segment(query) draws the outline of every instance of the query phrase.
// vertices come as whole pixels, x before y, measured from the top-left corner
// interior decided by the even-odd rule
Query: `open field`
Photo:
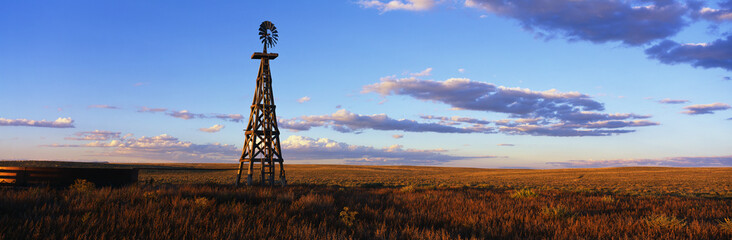
[[[46,238],[73,239],[153,239],[219,238],[257,239],[264,238],[316,239],[479,239],[489,238],[512,239],[611,239],[732,239],[732,168],[620,168],[598,169],[523,170],[420,167],[316,165],[285,165],[290,186],[283,188],[251,187],[232,188],[235,164],[191,164],[141,165],[140,180],[153,179],[152,184],[146,183],[120,188],[95,188],[82,184],[66,189],[29,188],[25,189],[0,189],[0,239]],[[15,164],[43,166],[56,163],[41,163],[0,162],[5,166]],[[133,166],[112,164],[104,167],[128,167]]]

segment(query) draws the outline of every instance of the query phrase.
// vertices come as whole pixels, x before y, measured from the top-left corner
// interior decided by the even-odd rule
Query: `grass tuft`
[[[655,214],[645,218],[644,220],[647,226],[652,227],[659,228],[672,229],[676,229],[684,227],[686,225],[685,221],[674,216],[668,216],[664,214]]]
[[[524,189],[517,190],[510,196],[513,198],[533,198],[539,195],[531,189],[527,188],[522,188]]]

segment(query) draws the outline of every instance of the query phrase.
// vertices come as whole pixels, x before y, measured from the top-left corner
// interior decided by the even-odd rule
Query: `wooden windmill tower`
[[[247,174],[247,185],[253,185],[253,175],[255,164],[261,165],[259,169],[261,176],[260,184],[272,186],[276,183],[274,178],[275,170],[275,164],[279,162],[279,184],[286,185],[285,172],[283,166],[283,160],[281,152],[279,133],[275,111],[275,107],[269,61],[278,57],[278,53],[267,53],[267,48],[272,47],[277,43],[278,37],[278,32],[274,24],[268,21],[264,21],[260,26],[259,31],[260,38],[264,46],[263,52],[256,52],[252,55],[251,59],[260,59],[260,64],[251,111],[248,124],[245,133],[245,141],[237,175],[235,185],[239,186],[243,169],[246,163],[248,163]]]

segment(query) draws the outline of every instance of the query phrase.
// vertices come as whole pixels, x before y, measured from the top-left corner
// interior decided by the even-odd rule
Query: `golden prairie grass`
[[[732,239],[731,168],[690,169],[654,168],[574,169],[550,170],[507,170],[422,167],[287,165],[289,186],[282,188],[254,187],[232,187],[235,170],[224,169],[226,165],[194,165],[177,164],[174,168],[164,165],[144,165],[152,168],[142,170],[140,179],[154,181],[121,188],[90,188],[81,183],[67,189],[33,188],[18,189],[0,188],[0,239],[294,239],[611,239],[615,238],[634,239]]]
[[[195,184],[170,185],[157,184],[131,186],[120,188],[95,188],[82,195],[71,189],[30,188],[26,189],[0,189],[0,233],[3,239],[96,239],[100,238],[121,239],[401,239],[517,239],[602,239],[619,238],[642,239],[692,238],[703,239],[730,239],[729,218],[732,208],[727,199],[672,196],[664,197],[618,195],[611,204],[601,201],[601,195],[555,190],[534,190],[538,194],[532,198],[513,198],[514,190],[505,189],[455,188],[422,189],[414,192],[403,191],[398,188],[378,188],[342,187],[315,185],[296,185],[283,188],[254,187],[236,188],[229,185]]]

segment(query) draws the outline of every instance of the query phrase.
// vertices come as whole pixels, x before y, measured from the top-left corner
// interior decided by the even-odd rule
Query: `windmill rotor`
[[[264,50],[266,53],[266,49],[272,47],[277,43],[278,39],[278,32],[276,28],[272,22],[268,21],[263,21],[265,22],[262,22],[259,28],[259,34],[261,42],[264,44]]]

